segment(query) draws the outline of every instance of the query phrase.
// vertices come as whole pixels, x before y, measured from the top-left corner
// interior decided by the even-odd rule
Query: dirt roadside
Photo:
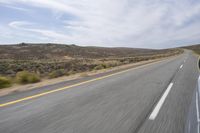
[[[136,63],[128,64],[120,66],[118,66],[111,68],[99,70],[91,71],[82,73],[78,73],[73,75],[60,77],[59,78],[51,79],[43,79],[41,82],[32,84],[23,85],[19,85],[15,84],[11,87],[3,89],[0,89],[0,96],[3,96],[12,93],[24,91],[31,90],[37,88],[44,87],[42,86],[52,85],[60,82],[73,80],[76,79],[82,78],[88,76],[90,76],[103,73],[110,72],[123,69],[133,68],[147,64],[163,60],[165,59],[174,57],[173,55],[172,57],[168,57],[157,59],[145,61],[138,62]]]

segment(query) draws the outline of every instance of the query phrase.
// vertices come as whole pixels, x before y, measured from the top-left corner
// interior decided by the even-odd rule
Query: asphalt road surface
[[[109,75],[110,76],[101,75],[94,77],[87,77],[82,79],[66,82],[29,91],[0,97],[0,133],[183,133],[185,132],[188,119],[188,113],[195,94],[198,76],[199,75],[197,67],[197,57],[192,55],[192,53],[187,51],[182,55],[154,63],[135,68]]]

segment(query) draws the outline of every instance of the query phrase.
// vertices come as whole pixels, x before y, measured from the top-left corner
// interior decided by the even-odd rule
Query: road
[[[107,75],[99,75],[96,77],[88,77],[76,80],[70,82],[66,82],[29,91],[20,93],[12,94],[0,98],[0,133],[184,133],[185,131],[188,119],[188,114],[196,87],[199,74],[197,68],[197,57],[188,51],[183,54],[178,56],[154,63],[112,74]]]
[[[199,109],[200,105],[200,76],[199,76],[196,88],[194,92],[191,104],[189,109],[188,116],[186,123],[185,129],[186,133],[199,133],[200,131],[200,107]]]

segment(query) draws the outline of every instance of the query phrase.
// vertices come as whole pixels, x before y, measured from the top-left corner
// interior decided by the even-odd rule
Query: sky
[[[54,43],[75,44],[83,46],[122,47],[158,48],[163,48],[176,47],[189,44],[195,44],[200,43],[200,0],[0,0],[0,44],[9,44],[25,42],[34,43]]]

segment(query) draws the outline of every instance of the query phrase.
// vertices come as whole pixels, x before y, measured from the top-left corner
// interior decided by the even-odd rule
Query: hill
[[[191,50],[200,55],[200,44],[194,44],[196,45],[185,46],[181,48],[183,48]]]
[[[157,50],[149,49],[129,48],[115,48],[95,47],[83,47],[75,45],[54,44],[49,44],[51,43],[45,44],[34,44],[20,43],[22,44],[10,45],[0,45],[0,59],[4,59],[25,60],[29,60],[54,59],[61,60],[65,59],[78,58],[90,58],[94,59],[99,58],[109,58],[130,57],[139,56],[152,55],[159,54],[174,51],[170,49],[166,50]]]
[[[178,49],[171,49],[157,50],[149,49],[127,48],[116,48],[94,47],[83,47],[75,45],[53,44],[47,43],[49,44],[34,44],[20,43],[22,44],[8,45],[0,45],[0,75],[6,76],[15,77],[18,72],[22,71],[26,71],[30,72],[35,73],[42,77],[48,77],[52,78],[60,76],[74,74],[74,73],[83,72],[108,68],[131,63],[147,60],[155,59],[174,55],[178,54],[182,51]]]

